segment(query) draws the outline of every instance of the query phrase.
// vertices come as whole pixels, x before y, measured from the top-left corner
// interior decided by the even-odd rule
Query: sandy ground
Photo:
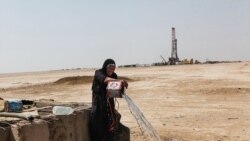
[[[171,140],[176,141],[250,141],[250,62],[243,62],[241,63],[215,64],[191,65],[167,66],[136,68],[118,68],[116,71],[118,75],[127,77],[134,80],[129,82],[129,88],[126,92],[143,112],[145,116],[158,132],[162,140],[169,141]],[[64,77],[75,76],[92,76],[94,73],[94,69],[83,69],[81,70],[68,70],[40,72],[9,74],[0,74],[0,97],[7,98],[36,99],[54,99],[58,101],[91,102],[91,85],[90,81],[71,84],[66,83],[58,84],[52,84],[57,80]],[[131,114],[124,99],[118,99],[119,105],[118,111],[122,114],[122,123],[131,128],[131,140],[143,141],[141,133],[135,120]]]

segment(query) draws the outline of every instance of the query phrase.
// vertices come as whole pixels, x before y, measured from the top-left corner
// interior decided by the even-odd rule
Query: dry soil
[[[126,94],[130,96],[143,113],[148,120],[155,128],[163,140],[168,141],[172,140],[177,141],[250,141],[250,62],[242,62],[240,63],[212,64],[184,65],[149,67],[129,68],[117,68],[116,71],[120,77],[122,76],[129,81],[129,89],[126,90]],[[64,70],[41,72],[18,73],[6,74],[0,74],[0,97],[6,98],[35,99],[55,99],[56,101],[71,102],[91,102],[91,82],[95,69],[82,69],[80,70]],[[136,122],[130,112],[124,99],[118,99],[119,105],[115,106],[122,115],[122,123],[131,129],[131,140],[143,141],[143,138]]]

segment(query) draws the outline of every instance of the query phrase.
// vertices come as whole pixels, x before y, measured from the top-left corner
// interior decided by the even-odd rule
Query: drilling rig
[[[171,65],[175,65],[177,61],[178,63],[179,61],[179,59],[177,53],[177,41],[175,32],[175,28],[173,26],[172,31],[172,46],[171,57],[169,59],[168,64]]]

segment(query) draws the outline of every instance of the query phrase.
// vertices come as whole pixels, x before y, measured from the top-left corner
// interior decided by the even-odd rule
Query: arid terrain
[[[163,141],[250,141],[250,62],[242,62],[241,63],[207,64],[185,65],[149,67],[127,68],[117,68],[116,71],[118,75],[123,77],[129,81],[129,87],[126,92],[141,110],[145,116],[158,132]],[[91,102],[91,85],[94,69],[79,69],[77,70],[64,70],[40,72],[0,74],[0,97],[7,98],[34,99],[55,99],[56,101],[71,102]],[[119,104],[116,107],[122,116],[121,122],[131,129],[131,141],[143,141],[141,133],[136,121],[130,112],[124,99],[118,99]]]

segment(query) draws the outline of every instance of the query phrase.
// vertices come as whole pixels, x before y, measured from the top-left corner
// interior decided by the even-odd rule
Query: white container
[[[54,106],[52,110],[53,114],[58,115],[69,115],[73,113],[74,111],[71,107],[61,106]]]

